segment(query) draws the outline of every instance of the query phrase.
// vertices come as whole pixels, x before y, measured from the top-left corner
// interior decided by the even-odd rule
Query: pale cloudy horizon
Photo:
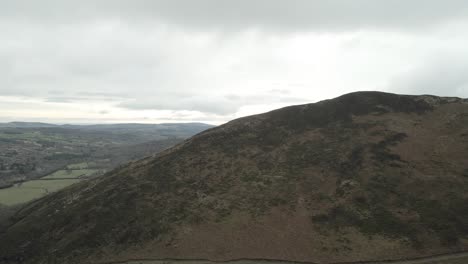
[[[468,1],[456,0],[439,1],[435,0],[392,1],[376,0],[240,0],[236,1],[218,0],[136,0],[66,1],[0,0],[0,122],[23,121],[58,123],[130,123],[200,122],[220,124],[239,117],[263,112],[290,105],[310,103],[339,96],[348,92],[372,90],[406,94],[430,94],[444,96],[468,97],[468,75],[464,72],[468,65]]]

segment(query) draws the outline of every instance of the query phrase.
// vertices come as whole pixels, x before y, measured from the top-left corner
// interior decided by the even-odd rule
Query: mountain
[[[58,125],[44,123],[36,122],[11,122],[7,123],[0,123],[0,128],[43,128],[58,127]]]
[[[0,258],[5,263],[106,263],[131,259],[199,259],[220,260],[243,259],[268,259],[328,263],[410,258],[468,250],[468,99],[399,95],[377,92],[359,92],[312,104],[287,107],[263,114],[238,119],[221,126],[207,130],[165,151],[122,167],[93,180],[81,182],[29,205],[18,212],[0,238]]]

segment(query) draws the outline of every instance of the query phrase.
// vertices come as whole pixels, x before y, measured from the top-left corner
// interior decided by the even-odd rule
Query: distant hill
[[[258,115],[238,119],[221,126],[207,130],[161,153],[129,164],[94,180],[83,182],[47,197],[21,210],[12,220],[12,224],[0,237],[0,255],[5,263],[96,263],[134,259],[200,259],[219,260],[242,259],[268,259],[328,263],[410,258],[468,250],[468,99],[399,95],[376,92],[359,92],[312,104],[293,106]]]
[[[215,126],[207,124],[201,123],[172,123],[150,124],[142,124],[135,123],[131,124],[110,124],[88,125],[65,125],[62,127],[76,129],[87,131],[97,131],[110,132],[116,134],[137,133],[141,136],[153,137],[156,134],[164,136],[181,137],[186,138],[205,130]]]
[[[53,127],[57,127],[58,125],[44,123],[36,122],[10,122],[8,123],[0,123],[0,128],[38,128]]]
[[[125,133],[137,131],[147,131],[149,132],[168,131],[172,132],[177,131],[184,135],[188,134],[192,135],[215,126],[202,123],[172,123],[150,124],[129,123],[115,124],[103,124],[81,125],[66,124],[64,125],[51,124],[38,122],[10,122],[8,123],[0,123],[0,128],[53,128],[76,129],[82,130],[103,131],[119,133]]]

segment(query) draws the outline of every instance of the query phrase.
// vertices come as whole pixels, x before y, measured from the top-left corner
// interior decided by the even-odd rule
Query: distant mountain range
[[[90,124],[82,125],[62,124],[64,125],[57,124],[53,124],[38,122],[26,122],[14,121],[16,122],[0,123],[0,128],[48,128],[59,127],[63,128],[84,129],[102,130],[113,129],[153,129],[160,128],[160,129],[180,127],[189,127],[192,129],[206,129],[214,126],[212,125],[196,122],[182,123],[167,123],[153,124],[131,123],[107,124]]]
[[[163,152],[129,164],[92,180],[79,183],[25,207],[11,219],[10,226],[0,236],[0,258],[6,263],[122,263],[131,259],[205,259],[218,261],[240,259],[284,260],[318,263],[334,263],[412,258],[468,250],[468,99],[401,95],[376,92],[359,92],[316,103],[288,107],[262,114],[238,119],[221,126],[204,131]]]
[[[0,128],[36,128],[53,127],[57,127],[60,125],[51,124],[36,122],[9,122],[7,123],[0,123]]]

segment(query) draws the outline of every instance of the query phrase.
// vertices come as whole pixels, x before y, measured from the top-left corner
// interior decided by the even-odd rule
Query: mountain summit
[[[0,235],[0,262],[13,263],[100,263],[133,259],[207,259],[211,260],[264,259],[328,263],[409,258],[468,250],[468,99],[399,95],[377,92],[357,92],[317,103],[288,107],[262,114],[238,119],[201,133],[164,152],[127,165],[96,179],[80,183],[28,205],[15,215],[9,228]]]

